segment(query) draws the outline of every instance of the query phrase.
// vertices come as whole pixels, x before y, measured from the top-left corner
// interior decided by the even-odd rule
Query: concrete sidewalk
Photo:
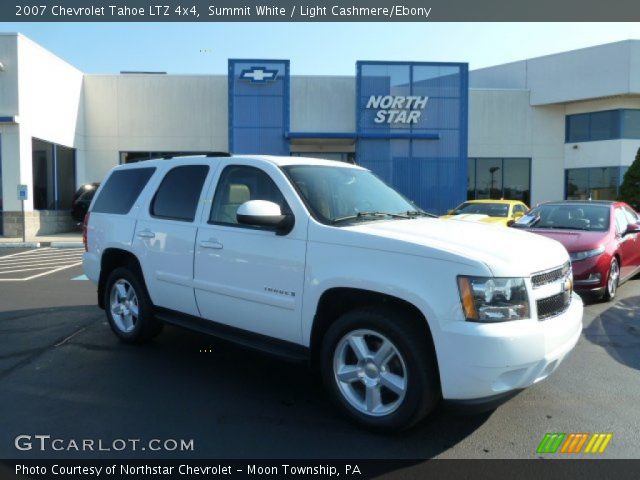
[[[0,236],[0,248],[35,248],[42,247],[65,248],[73,248],[82,247],[82,233],[79,231],[74,231],[72,232],[39,236],[27,238],[27,242],[23,242],[21,237],[4,237]]]

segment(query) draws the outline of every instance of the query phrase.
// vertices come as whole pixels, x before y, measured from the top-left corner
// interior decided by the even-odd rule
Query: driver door
[[[301,316],[306,248],[306,217],[294,211],[295,225],[291,232],[286,235],[277,235],[273,229],[238,224],[235,213],[241,204],[250,200],[266,200],[279,204],[283,212],[292,212],[280,188],[272,176],[263,169],[250,165],[230,164],[223,169],[212,197],[211,208],[202,222],[197,234],[194,268],[194,283],[196,300],[202,317],[223,324],[297,343],[301,343]],[[275,180],[286,182],[282,175]]]

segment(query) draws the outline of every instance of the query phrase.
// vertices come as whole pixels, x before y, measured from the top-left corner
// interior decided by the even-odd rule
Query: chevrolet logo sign
[[[269,81],[273,81],[277,78],[278,70],[272,69],[268,69],[265,67],[256,66],[252,66],[250,69],[246,69],[241,71],[239,78],[242,80],[247,80],[253,83],[265,83]]]

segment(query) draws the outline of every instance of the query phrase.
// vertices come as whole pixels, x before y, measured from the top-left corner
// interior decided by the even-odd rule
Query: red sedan
[[[619,284],[630,278],[640,271],[640,217],[627,203],[610,201],[562,201],[542,204],[533,209],[512,226],[516,228],[521,228],[556,240],[563,244],[570,254],[576,291],[595,294],[607,300],[614,298]]]

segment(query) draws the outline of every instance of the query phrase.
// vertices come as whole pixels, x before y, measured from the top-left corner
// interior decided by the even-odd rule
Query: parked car
[[[516,222],[513,226],[551,238],[563,244],[570,254],[574,278],[575,290],[593,294],[608,300],[614,299],[619,284],[630,278],[640,271],[640,216],[628,205],[622,202],[606,201],[563,201],[542,204]]]
[[[72,204],[71,215],[74,220],[80,223],[83,221],[92,200],[100,183],[96,182],[82,185],[75,193],[72,199]]]
[[[84,225],[84,272],[97,286],[97,300],[115,334],[126,343],[139,343],[157,336],[164,323],[176,324],[294,359],[304,359],[317,366],[325,386],[337,405],[355,421],[381,431],[410,427],[430,413],[441,399],[469,408],[493,403],[549,376],[574,347],[582,331],[583,302],[573,293],[568,253],[558,242],[523,232],[467,222],[445,222],[425,214],[366,169],[346,163],[296,157],[239,156],[222,158],[195,157],[121,165],[112,170],[97,192]]]
[[[471,200],[464,202],[440,218],[479,222],[507,226],[523,216],[529,209],[527,205],[520,201],[514,200]]]

